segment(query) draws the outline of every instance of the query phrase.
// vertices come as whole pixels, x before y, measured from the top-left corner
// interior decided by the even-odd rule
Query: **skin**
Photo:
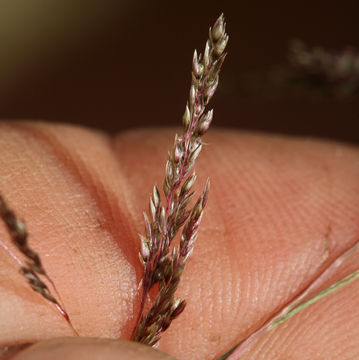
[[[0,190],[19,217],[26,220],[32,247],[41,254],[46,269],[55,282],[76,329],[85,339],[71,338],[72,332],[53,306],[31,290],[19,273],[16,263],[4,251],[0,252],[0,346],[29,342],[40,343],[18,354],[14,359],[77,359],[83,354],[88,359],[172,359],[158,351],[129,342],[97,339],[103,338],[128,340],[134,326],[140,298],[138,288],[142,270],[137,254],[139,249],[138,233],[143,232],[142,211],[148,208],[148,200],[153,184],[162,185],[167,150],[171,148],[175,129],[138,130],[119,134],[111,138],[99,132],[78,127],[40,123],[2,123],[0,130]],[[196,165],[198,194],[208,176],[211,180],[210,196],[193,254],[183,275],[177,295],[187,300],[188,307],[164,335],[158,349],[178,359],[216,359],[237,343],[248,336],[312,282],[326,266],[359,239],[359,152],[357,148],[338,143],[211,129],[203,140],[210,145],[204,147]],[[359,357],[359,311],[358,302],[359,280],[354,282],[308,308],[261,338],[249,350],[241,359],[350,359]],[[355,253],[335,276],[327,281],[327,285],[356,268],[359,256]],[[5,228],[0,226],[0,237],[3,242],[10,243]]]

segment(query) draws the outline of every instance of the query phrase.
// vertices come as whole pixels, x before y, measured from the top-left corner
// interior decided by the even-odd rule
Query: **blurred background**
[[[314,73],[315,81],[298,81],[296,71],[288,60],[289,43],[294,39],[301,39],[310,49],[317,46],[335,53],[340,53],[351,47],[359,52],[359,0],[278,1],[202,0],[195,1],[67,0],[58,1],[40,0],[0,0],[0,117],[4,119],[33,119],[80,124],[112,132],[134,127],[168,126],[180,124],[189,89],[191,60],[194,48],[202,51],[208,35],[208,28],[223,11],[227,20],[227,30],[230,35],[229,52],[221,75],[220,86],[212,102],[215,112],[215,126],[329,138],[359,144],[359,98],[357,88],[352,91],[342,91],[342,85],[321,79],[327,75]],[[347,74],[346,79],[359,84],[359,56],[356,69],[358,74]]]

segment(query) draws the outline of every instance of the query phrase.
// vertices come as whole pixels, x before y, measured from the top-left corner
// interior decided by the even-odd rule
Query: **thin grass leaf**
[[[251,345],[266,333],[273,329],[293,316],[304,309],[359,278],[359,269],[346,276],[322,290],[309,297],[308,296],[314,292],[337,271],[340,266],[350,257],[359,251],[359,241],[347,250],[336,259],[320,274],[318,278],[314,281],[300,294],[279,312],[270,319],[260,328],[238,344],[217,360],[239,360],[242,355],[249,349]]]

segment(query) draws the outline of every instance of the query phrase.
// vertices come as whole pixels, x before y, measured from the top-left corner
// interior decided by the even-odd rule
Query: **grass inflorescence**
[[[0,216],[5,224],[11,238],[12,242],[23,256],[25,260],[21,259],[12,252],[4,243],[0,242],[0,246],[4,248],[9,254],[19,264],[21,273],[27,280],[33,290],[38,293],[44,298],[54,304],[62,316],[68,323],[75,334],[78,335],[72,324],[68,314],[65,309],[61,301],[54,296],[46,283],[40,278],[42,277],[51,285],[60,300],[60,296],[54,283],[46,272],[38,253],[31,248],[28,242],[28,234],[24,222],[20,221],[12,210],[8,206],[4,199],[0,194]]]
[[[193,196],[192,187],[196,179],[196,175],[193,169],[195,162],[202,148],[202,142],[201,138],[207,131],[212,121],[213,115],[213,110],[206,111],[206,107],[216,90],[219,78],[219,73],[226,55],[224,51],[228,41],[228,36],[225,31],[225,22],[222,14],[209,31],[209,36],[203,55],[194,51],[192,63],[192,83],[190,89],[189,98],[183,117],[184,134],[175,136],[174,145],[167,160],[163,185],[164,201],[162,202],[159,190],[155,185],[150,201],[149,216],[145,215],[145,234],[140,236],[141,241],[140,260],[144,269],[144,274],[142,282],[142,294],[139,317],[133,340],[153,346],[171,323],[184,309],[186,305],[185,300],[176,297],[175,293],[186,263],[193,250],[193,246],[197,236],[198,229],[207,200],[209,188],[209,180],[206,184],[202,194],[192,207],[188,205]],[[148,312],[144,311],[149,292],[158,283],[158,293]],[[171,247],[173,239],[182,228],[179,244]]]

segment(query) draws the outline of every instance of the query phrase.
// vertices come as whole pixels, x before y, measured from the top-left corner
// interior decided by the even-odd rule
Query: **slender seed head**
[[[144,261],[146,261],[148,258],[150,254],[150,250],[148,245],[147,242],[143,241],[141,241],[141,254]]]
[[[208,40],[206,43],[203,59],[204,65],[204,67],[207,69],[210,62],[210,44]]]
[[[203,65],[199,62],[197,54],[197,53],[196,49],[194,52],[193,59],[193,64],[192,66],[193,72],[196,78],[200,78],[203,74],[204,69]]]
[[[184,183],[181,189],[181,194],[182,196],[190,191],[192,186],[194,183],[196,179],[196,175],[194,172]]]
[[[153,198],[154,206],[157,208],[159,206],[160,202],[160,194],[158,189],[157,186],[154,186],[153,191]]]
[[[215,45],[215,49],[217,56],[219,56],[223,53],[226,46],[229,38],[228,35],[224,35],[222,39]]]
[[[195,105],[196,97],[196,89],[194,85],[192,85],[190,89],[189,103],[191,107],[191,108]]]
[[[192,81],[187,104],[182,120],[184,128],[183,136],[176,136],[173,147],[168,156],[163,184],[166,204],[162,205],[158,189],[154,188],[150,201],[150,221],[145,217],[146,236],[142,240],[140,255],[140,260],[143,264],[144,268],[143,290],[139,320],[134,336],[134,340],[151,345],[155,344],[160,339],[160,334],[170,326],[172,320],[185,309],[186,301],[175,298],[175,294],[187,261],[193,250],[204,208],[207,202],[209,186],[208,181],[202,194],[197,200],[194,206],[190,206],[190,201],[193,195],[192,188],[196,178],[193,168],[202,148],[201,136],[208,130],[213,118],[213,110],[206,111],[205,107],[215,91],[218,84],[219,73],[225,56],[224,49],[228,40],[225,30],[224,18],[222,14],[209,32],[209,39],[206,44],[203,56],[199,55],[194,51],[192,62]],[[155,284],[158,284],[158,293],[148,312],[143,312],[147,302],[148,293]],[[172,241],[181,229],[180,242],[171,248]]]
[[[204,135],[210,126],[213,118],[213,109],[211,109],[203,116],[199,125],[199,131],[198,131],[200,136]]]
[[[211,180],[207,179],[205,187],[203,192],[202,199],[202,207],[204,208],[206,205],[208,200],[208,196],[210,187],[210,181]]]
[[[184,130],[187,131],[189,127],[191,118],[190,111],[187,103],[186,107],[185,112],[183,116],[183,122]]]
[[[177,299],[176,298],[176,302],[173,304],[172,309],[173,309],[172,311],[171,318],[174,319],[180,315],[184,310],[186,306],[186,302],[185,300]]]
[[[225,30],[224,16],[222,13],[221,15],[216,21],[211,30],[211,33],[213,41],[216,42],[224,36]]]

